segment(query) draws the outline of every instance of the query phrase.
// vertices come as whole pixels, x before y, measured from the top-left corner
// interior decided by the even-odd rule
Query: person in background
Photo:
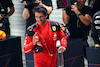
[[[14,5],[12,1],[13,0],[0,0],[0,26],[1,30],[2,30],[8,35],[10,35],[10,27],[9,24],[10,26],[9,20],[9,16],[11,16],[14,12],[15,10]],[[8,8],[10,8],[9,12],[8,9]]]
[[[97,12],[100,10],[99,4],[100,6],[100,0],[94,0],[93,6],[92,9],[92,16]]]
[[[28,5],[26,0],[25,2],[24,0],[25,6],[25,7],[23,11],[23,14],[22,15],[24,20],[26,20],[26,28],[27,28],[31,25],[36,22],[34,12],[33,15],[31,10],[35,7],[33,6],[41,5],[43,5],[47,10],[48,11],[48,15],[47,19],[49,19],[49,15],[51,14],[53,9],[52,2],[51,0],[35,0],[35,3],[31,4],[29,3]],[[37,5],[35,5],[35,4],[36,4]]]
[[[63,21],[66,25],[66,26],[68,29],[70,33],[69,40],[71,38],[75,39],[79,38],[83,40],[83,45],[84,43],[83,47],[84,45],[84,55],[86,58],[86,47],[89,47],[89,44],[87,42],[87,37],[89,33],[89,31],[91,28],[91,21],[90,23],[92,14],[92,9],[90,7],[86,6],[85,5],[86,0],[76,0],[76,1],[73,5],[69,6],[64,9],[63,10]]]
[[[35,11],[35,15],[36,23],[35,23],[29,27],[28,26],[27,31],[24,43],[24,49],[25,53],[30,53],[32,50],[34,53],[34,66],[37,67],[57,67],[57,51],[65,52],[64,51],[66,50],[67,46],[66,36],[65,35],[61,29],[59,24],[55,22],[49,21],[46,19],[48,15],[47,9],[41,5],[36,6],[33,10],[34,13]],[[57,50],[56,46],[56,43],[59,38],[61,45]]]
[[[86,1],[87,0],[77,0],[77,4],[73,5],[72,4],[70,8],[70,6],[64,9],[63,12],[63,21],[66,25],[66,26],[68,29],[70,33],[70,38],[81,38],[85,40],[87,40],[87,36],[89,31],[91,27],[90,26],[91,17],[92,13],[91,12],[91,8],[84,5]]]
[[[92,23],[91,30],[91,37],[93,38],[95,45],[95,47],[100,47],[100,11],[96,12],[93,16],[91,23]]]

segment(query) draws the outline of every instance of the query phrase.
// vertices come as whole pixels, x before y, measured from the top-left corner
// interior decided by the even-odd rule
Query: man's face
[[[87,0],[77,0],[78,4],[84,5],[86,1]]]
[[[47,15],[46,16],[42,13],[35,12],[35,17],[36,21],[39,25],[43,25],[46,21]]]

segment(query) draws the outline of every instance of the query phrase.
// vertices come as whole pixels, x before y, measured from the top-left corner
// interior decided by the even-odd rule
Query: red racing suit
[[[37,67],[57,67],[57,54],[56,41],[59,39],[61,43],[61,46],[65,46],[63,47],[67,48],[67,43],[65,35],[61,29],[58,23],[48,21],[47,19],[46,22],[44,25],[40,25],[36,23],[37,24],[34,24],[28,28],[28,30],[25,38],[24,45],[24,49],[25,53],[28,53],[32,51],[34,52],[34,66]],[[39,39],[39,41],[37,43],[37,45],[33,45],[32,40],[35,32],[37,32],[36,36],[37,35]],[[39,48],[36,48],[37,47]]]

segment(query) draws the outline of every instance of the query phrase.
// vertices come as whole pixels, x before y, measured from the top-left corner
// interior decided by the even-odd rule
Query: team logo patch
[[[63,32],[65,29],[65,27],[62,27]]]
[[[52,26],[52,30],[55,31],[56,31],[56,26]]]
[[[53,38],[53,40],[56,40],[57,39],[57,35],[58,34],[54,33]]]

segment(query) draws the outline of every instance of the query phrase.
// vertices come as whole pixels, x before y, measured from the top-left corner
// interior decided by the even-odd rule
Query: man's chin
[[[38,22],[39,25],[42,25],[42,22]]]

